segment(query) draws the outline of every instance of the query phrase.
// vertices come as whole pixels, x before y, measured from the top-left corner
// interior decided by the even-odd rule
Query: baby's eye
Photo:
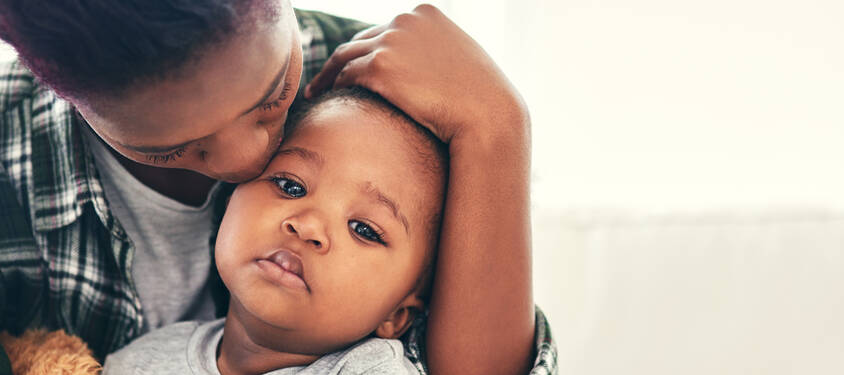
[[[348,224],[353,233],[357,234],[357,235],[366,240],[384,245],[387,245],[383,239],[383,234],[378,232],[378,231],[367,224],[356,220],[351,220]]]
[[[275,184],[281,192],[283,194],[292,198],[299,198],[305,196],[307,192],[304,186],[298,182],[289,178],[285,177],[271,177],[270,180],[275,183]]]

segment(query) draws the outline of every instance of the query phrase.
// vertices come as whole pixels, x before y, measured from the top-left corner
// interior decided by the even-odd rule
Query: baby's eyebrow
[[[401,222],[404,227],[406,234],[409,234],[409,223],[406,217],[401,212],[397,204],[388,196],[384,194],[376,187],[370,181],[362,185],[362,191],[366,194],[371,196],[373,200],[377,202],[390,210],[394,217]]]
[[[295,155],[301,158],[306,161],[310,162],[317,165],[317,167],[321,167],[324,163],[322,155],[317,152],[309,150],[304,148],[298,147],[289,147],[278,151],[277,155]]]

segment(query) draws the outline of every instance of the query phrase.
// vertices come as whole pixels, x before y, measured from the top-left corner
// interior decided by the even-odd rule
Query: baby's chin
[[[230,309],[227,319],[237,319],[253,342],[276,352],[302,355],[319,356],[345,349],[368,337],[372,336],[372,330],[362,327],[338,327],[333,323],[311,322],[303,322],[296,319],[310,319],[312,314],[291,314],[297,316],[276,313],[256,306],[256,309]],[[350,317],[344,322],[356,322],[355,318]]]

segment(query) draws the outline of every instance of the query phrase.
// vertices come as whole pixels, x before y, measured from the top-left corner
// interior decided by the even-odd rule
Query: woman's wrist
[[[480,120],[473,126],[462,127],[463,130],[455,134],[449,143],[449,152],[452,159],[469,157],[483,160],[497,154],[496,160],[503,156],[509,156],[526,164],[525,168],[529,166],[530,148],[530,121],[527,111],[516,111],[496,116],[490,116],[486,119]]]

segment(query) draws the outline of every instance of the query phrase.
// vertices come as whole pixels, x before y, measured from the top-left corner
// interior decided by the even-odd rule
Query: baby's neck
[[[230,312],[225,323],[223,336],[217,348],[217,367],[222,375],[260,375],[278,369],[299,366],[306,366],[317,360],[319,356],[279,352],[255,343],[248,334],[240,321]]]

